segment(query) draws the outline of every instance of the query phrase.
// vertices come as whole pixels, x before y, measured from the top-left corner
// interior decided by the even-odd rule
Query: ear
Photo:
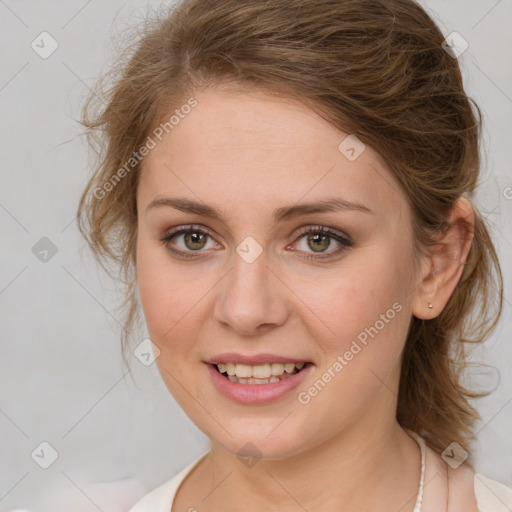
[[[446,220],[445,228],[439,236],[435,245],[427,249],[428,253],[422,266],[423,276],[420,285],[416,288],[412,304],[412,313],[419,319],[430,319],[439,315],[446,305],[461,277],[473,241],[475,220],[474,211],[469,201],[464,196],[456,200],[449,216]],[[432,309],[428,305],[432,303]]]

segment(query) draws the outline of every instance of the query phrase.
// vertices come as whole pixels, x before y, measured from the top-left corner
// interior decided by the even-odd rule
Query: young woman
[[[83,121],[91,131],[101,130],[105,150],[79,205],[79,226],[101,262],[107,256],[119,261],[128,285],[126,331],[131,333],[139,297],[159,370],[166,386],[190,418],[211,440],[210,451],[142,499],[131,512],[274,510],[283,511],[494,512],[512,509],[512,490],[473,471],[471,451],[475,413],[468,400],[478,394],[462,386],[465,343],[485,340],[501,313],[502,285],[500,267],[484,221],[471,200],[479,175],[479,110],[465,94],[457,60],[439,29],[421,7],[411,0],[186,0],[145,33],[112,88],[105,107]]]

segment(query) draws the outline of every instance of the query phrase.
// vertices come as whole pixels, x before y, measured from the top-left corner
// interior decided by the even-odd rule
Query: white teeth
[[[271,378],[261,379],[251,377],[247,378],[240,378],[236,376],[226,376],[230,381],[236,383],[253,385],[275,383],[273,382],[278,382],[281,380],[285,380],[293,375],[285,372],[280,377],[274,376],[269,377]]]
[[[303,368],[306,363],[269,363],[252,366],[252,365],[228,363],[218,363],[217,366],[220,372],[226,375],[231,382],[236,382],[246,384],[265,384],[275,382],[290,377],[295,373]]]
[[[236,376],[240,378],[247,378],[252,377],[253,373],[252,366],[243,364],[236,364]]]
[[[272,363],[271,368],[272,375],[275,376],[282,375],[284,372],[285,371],[284,366],[282,363]]]
[[[263,364],[265,365],[261,365],[253,366],[252,371],[252,376],[258,379],[266,379],[272,376],[271,368],[270,364]]]
[[[291,363],[288,363],[284,365],[284,369],[287,373],[291,373],[293,372],[295,368],[295,364]]]
[[[248,384],[267,384],[269,383],[269,379],[264,379],[250,378],[246,380],[248,380]]]

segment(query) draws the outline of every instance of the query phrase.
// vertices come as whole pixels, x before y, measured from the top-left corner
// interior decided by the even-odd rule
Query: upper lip
[[[284,356],[273,354],[264,353],[251,355],[246,355],[235,353],[223,353],[215,356],[206,361],[207,363],[212,364],[224,363],[243,364],[255,366],[264,364],[277,363],[305,363],[310,362],[307,360],[288,356]]]

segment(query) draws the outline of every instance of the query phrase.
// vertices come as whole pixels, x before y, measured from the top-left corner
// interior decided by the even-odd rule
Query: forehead
[[[344,142],[350,134],[340,131],[304,105],[297,101],[259,92],[226,91],[219,89],[211,89],[194,95],[198,103],[175,127],[164,136],[143,160],[139,199],[147,203],[157,196],[170,195],[187,195],[214,204],[234,204],[242,202],[247,208],[263,197],[278,207],[285,203],[319,199],[338,195],[349,200],[362,203],[370,201],[378,208],[400,207],[405,201],[402,190],[377,153],[367,145],[359,155],[362,148],[350,137],[347,144],[355,148],[357,159],[348,159]]]

